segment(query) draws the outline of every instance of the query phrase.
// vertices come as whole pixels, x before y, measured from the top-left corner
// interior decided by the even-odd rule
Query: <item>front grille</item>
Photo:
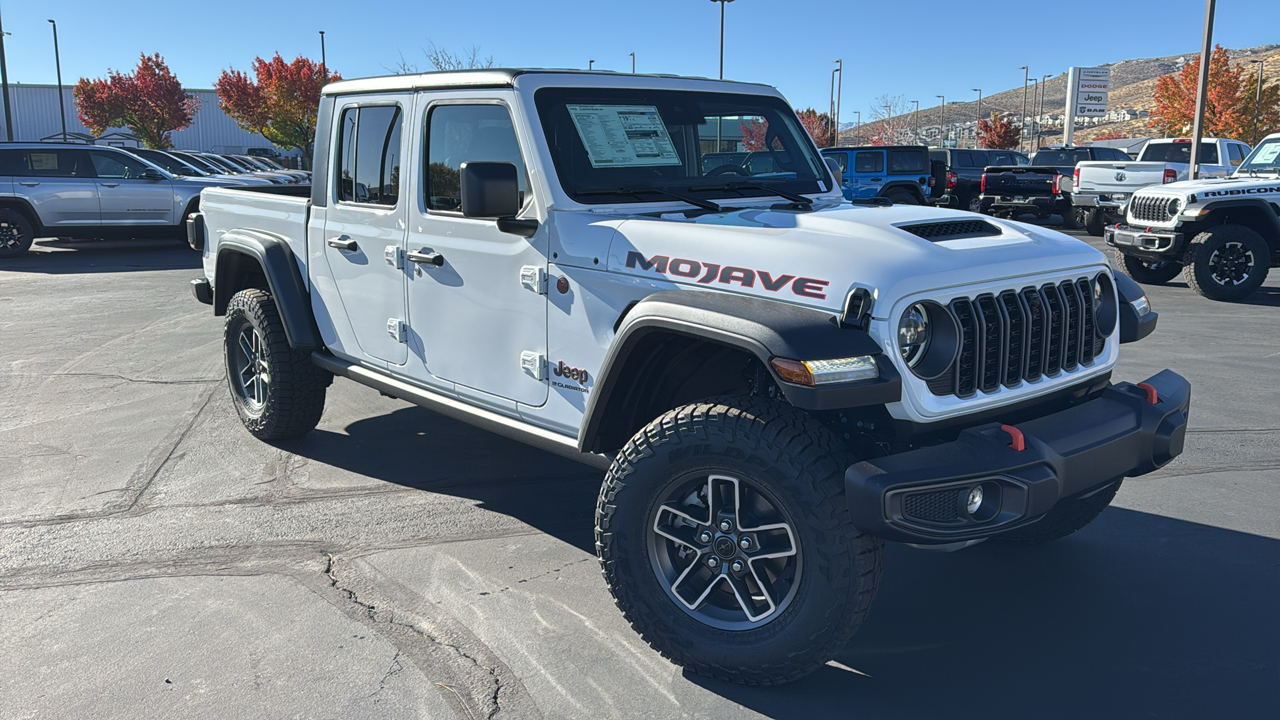
[[[988,222],[981,220],[961,220],[954,221],[923,223],[899,226],[903,230],[933,242],[971,237],[996,236],[1003,234],[1000,229]]]
[[[1132,219],[1141,222],[1164,223],[1172,219],[1177,212],[1177,199],[1155,196],[1142,197],[1138,196],[1132,199],[1129,206],[1129,213]]]
[[[960,520],[959,490],[952,490],[906,494],[903,499],[903,514],[908,517],[917,520],[935,523],[945,523]]]
[[[1031,382],[1072,372],[1091,365],[1104,349],[1106,338],[1097,333],[1092,285],[1088,278],[1079,278],[1054,284],[953,299],[947,306],[959,330],[959,346],[956,361],[945,373],[927,383],[932,394],[968,397],[978,392],[993,393],[1002,387],[1013,388],[1025,381]]]

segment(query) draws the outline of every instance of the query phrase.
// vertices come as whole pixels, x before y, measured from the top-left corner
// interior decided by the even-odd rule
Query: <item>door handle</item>
[[[443,255],[426,248],[416,252],[411,251],[406,254],[408,260],[417,264],[422,264],[431,265],[437,267],[443,267],[444,263],[444,259]]]
[[[352,251],[357,249],[357,242],[344,235],[337,238],[332,238],[327,241],[328,246],[341,250]]]
[[[875,182],[879,182],[883,181],[883,178],[882,178],[875,177],[870,179],[870,181]]]
[[[28,187],[35,187],[41,184],[39,181],[19,181],[19,184]]]
[[[119,182],[104,182],[100,184],[105,187],[113,188],[119,186]]]

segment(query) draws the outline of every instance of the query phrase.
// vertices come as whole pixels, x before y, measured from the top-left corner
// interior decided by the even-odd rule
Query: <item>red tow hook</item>
[[[1146,383],[1139,383],[1136,387],[1143,389],[1146,393],[1148,402],[1153,405],[1158,404],[1158,394],[1156,388],[1150,384]]]
[[[1018,452],[1025,451],[1025,439],[1023,433],[1015,427],[1010,425],[1001,425],[1001,430],[1005,432],[1011,437],[1012,441],[1008,447]]]

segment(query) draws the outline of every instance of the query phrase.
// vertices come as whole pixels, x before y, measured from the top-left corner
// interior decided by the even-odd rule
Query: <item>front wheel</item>
[[[725,398],[688,405],[668,412],[637,433],[618,454],[602,485],[596,516],[596,545],[606,582],[629,623],[654,649],[693,672],[742,684],[765,685],[794,681],[820,667],[845,645],[863,621],[876,592],[881,574],[883,542],[858,532],[849,522],[842,479],[849,458],[833,435],[811,417],[775,402],[754,398]]]
[[[1142,284],[1153,285],[1161,285],[1170,281],[1182,271],[1182,267],[1179,263],[1172,261],[1153,261],[1125,254],[1115,249],[1116,266],[1135,281]]]
[[[1090,236],[1097,237],[1102,237],[1104,234],[1105,219],[1104,212],[1100,209],[1095,208],[1082,211],[1082,225]]]
[[[261,289],[245,289],[233,296],[227,307],[224,335],[224,348],[229,387],[234,404],[243,425],[257,438],[267,440],[300,436],[315,428],[323,412],[326,390],[333,376],[312,363],[308,352],[294,349],[289,345],[281,318],[271,295]]]
[[[34,240],[34,230],[31,223],[22,214],[10,209],[0,209],[0,258],[7,258],[19,256],[29,250]]]
[[[1184,276],[1189,286],[1206,298],[1223,301],[1238,301],[1253,293],[1267,279],[1270,263],[1270,250],[1265,240],[1252,229],[1239,225],[1220,225],[1196,235],[1191,241]]]

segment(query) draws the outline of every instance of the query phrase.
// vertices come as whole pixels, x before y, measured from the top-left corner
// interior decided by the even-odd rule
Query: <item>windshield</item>
[[[1087,150],[1039,150],[1029,164],[1034,166],[1073,167],[1079,162],[1089,160],[1089,154]]]
[[[245,162],[236,158],[230,156],[220,155],[218,157],[228,164],[237,169],[245,171],[254,171],[255,169]]]
[[[556,170],[566,193],[581,203],[650,202],[658,198],[652,194],[635,194],[637,187],[719,197],[769,197],[777,192],[814,193],[829,191],[829,174],[791,108],[779,97],[686,91],[603,88],[543,88],[536,93],[535,100]]]
[[[1140,161],[1189,164],[1191,155],[1191,141],[1166,143],[1149,142],[1145,147],[1140,157]],[[1202,144],[1200,150],[1200,164],[1218,164],[1218,153],[1216,145],[1211,144]]]
[[[147,149],[134,149],[134,153],[176,175],[183,176],[199,176],[200,172],[186,165],[174,157],[159,151]]]
[[[174,154],[183,160],[190,163],[199,169],[209,174],[223,174],[223,170],[214,166],[203,159],[192,154],[176,152]]]
[[[285,169],[283,166],[271,159],[259,157],[255,159],[261,164],[272,169]]]
[[[1236,172],[1237,175],[1246,175],[1250,173],[1280,174],[1280,138],[1274,138],[1263,141],[1246,159],[1240,166]]]
[[[225,172],[233,174],[243,174],[244,171],[219,156],[201,155],[200,157],[216,167],[221,168],[221,172]]]

